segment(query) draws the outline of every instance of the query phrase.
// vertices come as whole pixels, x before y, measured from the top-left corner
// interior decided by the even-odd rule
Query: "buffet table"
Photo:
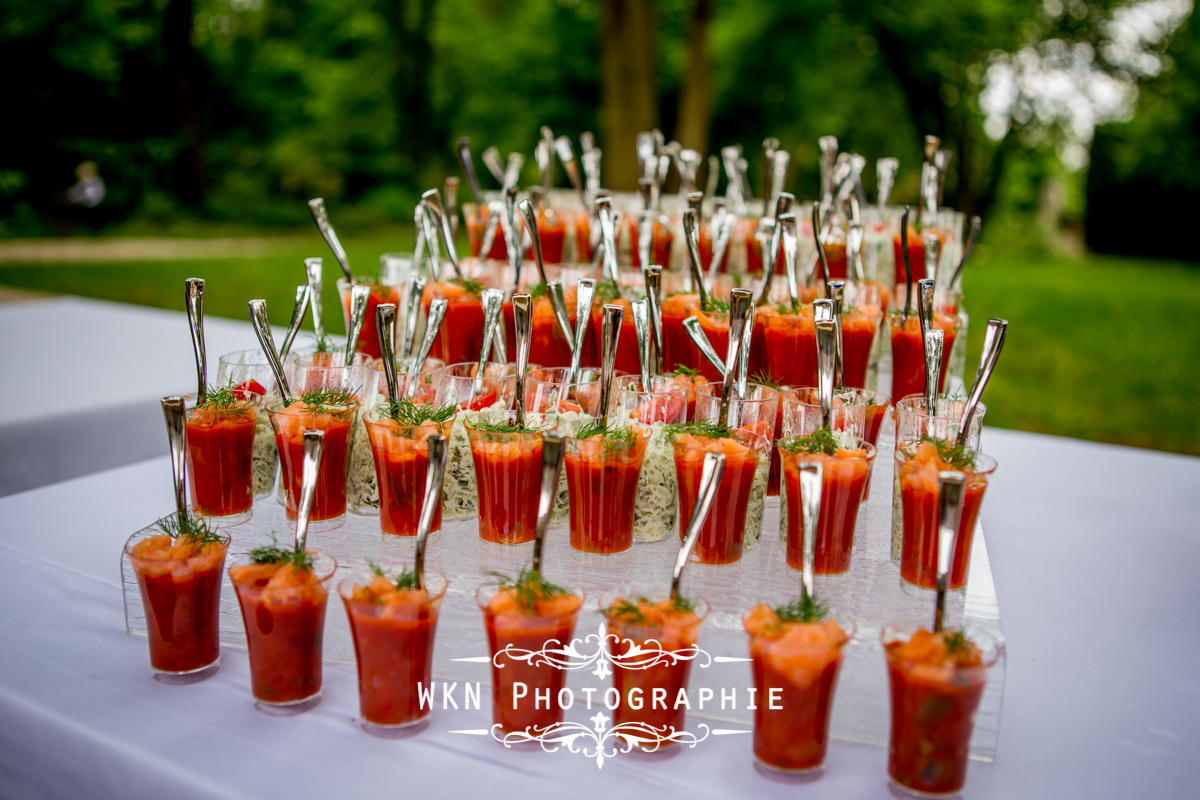
[[[126,636],[118,564],[121,546],[131,533],[171,508],[168,461],[161,457],[0,499],[0,598],[7,613],[0,625],[0,796],[88,797],[253,797],[415,792],[433,796],[548,794],[615,797],[636,793],[666,796],[723,797],[751,792],[756,796],[887,797],[885,750],[835,740],[821,778],[802,787],[771,779],[754,768],[747,734],[715,737],[662,761],[619,755],[600,769],[577,754],[509,751],[486,738],[451,732],[488,727],[491,711],[435,711],[430,727],[416,737],[392,742],[368,737],[357,728],[357,687],[352,667],[327,663],[324,703],[297,718],[270,718],[253,710],[245,652],[226,648],[218,675],[194,686],[166,687],[151,680],[144,639]],[[1008,653],[1004,714],[996,763],[971,765],[968,797],[1076,797],[1183,796],[1192,780],[1190,761],[1200,728],[1195,712],[1200,698],[1200,584],[1194,577],[1200,544],[1190,513],[1191,495],[1200,484],[1200,459],[989,429],[982,441],[1000,465],[983,511],[991,566],[1004,614]],[[157,410],[145,413],[147,430],[164,439]]]
[[[19,392],[10,390],[0,394],[0,454],[0,496],[166,453],[167,449],[158,401],[162,396],[195,391],[195,368],[181,287],[179,312],[72,297],[62,297],[0,305],[0,341],[4,341],[3,370],[6,375],[36,376],[36,383]],[[204,320],[211,381],[214,379],[219,354],[258,346],[249,322],[208,317]]]

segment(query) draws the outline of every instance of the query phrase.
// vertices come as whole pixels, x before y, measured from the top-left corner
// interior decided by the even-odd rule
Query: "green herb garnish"
[[[620,295],[618,287],[611,279],[602,279],[596,284],[595,293],[595,301],[602,303],[607,303],[617,299]]]
[[[800,437],[795,436],[780,440],[777,444],[779,448],[789,453],[812,454],[822,453],[831,456],[835,455],[841,447],[834,436],[832,430],[826,426],[806,436]]]
[[[548,288],[546,284],[540,282],[529,290],[529,293],[532,299],[537,299],[548,295]]]
[[[757,383],[779,391],[781,384],[777,379],[767,371],[761,371],[750,377],[751,382]]]
[[[942,640],[948,656],[953,656],[960,652],[968,652],[971,643],[961,630],[944,630],[942,633]]]
[[[195,410],[209,409],[220,411],[227,410],[244,402],[234,391],[232,380],[226,386],[219,388],[209,388],[204,401],[196,404]]]
[[[351,405],[357,401],[356,393],[346,389],[317,389],[308,391],[301,394],[298,399],[300,403],[304,405],[308,411],[317,412],[325,411],[332,407],[342,407]]]
[[[694,604],[690,599],[681,594],[676,594],[673,599],[673,606],[676,611],[686,612],[690,612],[694,611]]]
[[[729,309],[729,303],[721,300],[710,294],[705,302],[702,306],[701,310],[705,312],[724,313],[728,313]]]
[[[442,423],[453,419],[457,408],[456,404],[452,402],[444,406],[438,406],[430,404],[417,404],[407,399],[385,401],[379,407],[393,420],[404,425],[415,427],[427,422]]]
[[[538,600],[548,600],[568,593],[566,589],[562,587],[549,582],[537,571],[530,569],[523,569],[515,580],[501,573],[492,571],[488,572],[496,579],[494,584],[503,590],[515,590],[517,604],[527,612],[532,612]]]
[[[671,423],[664,426],[664,431],[669,441],[675,441],[680,435],[689,434],[705,438],[716,439],[733,437],[733,431],[727,426],[707,421],[694,421],[682,423]]]
[[[213,543],[228,543],[230,537],[219,533],[208,525],[207,521],[193,515],[189,514],[181,517],[175,515],[164,517],[156,522],[157,529],[174,540],[183,539],[191,544],[202,545]]]
[[[673,374],[677,376],[693,376],[700,375],[700,371],[684,365],[680,365],[674,370]]]
[[[477,431],[489,433],[530,433],[541,432],[540,428],[535,427],[528,425],[519,425],[514,423],[483,420],[477,420],[470,423],[471,427]]]
[[[454,277],[449,282],[460,286],[469,293],[480,296],[484,288],[481,282],[465,277]]]
[[[604,440],[604,453],[611,454],[626,452],[633,447],[636,437],[632,429],[628,428],[608,428],[605,420],[599,419],[590,422],[583,426],[575,435],[576,440],[582,440],[597,436],[601,436]]]
[[[802,590],[800,597],[785,605],[776,606],[773,610],[781,623],[815,623],[823,621],[828,616],[828,609],[814,595],[810,595]]]
[[[640,607],[644,605],[653,605],[653,601],[644,596],[639,596],[633,601],[621,598],[614,602],[605,613],[610,618],[632,623],[644,623],[649,622]],[[676,594],[672,601],[672,610],[680,612],[694,612],[694,603],[681,594]]]
[[[249,553],[249,557],[254,564],[289,564],[297,569],[311,572],[314,567],[314,560],[312,554],[294,546],[290,548],[280,547],[273,536],[271,544],[262,546],[252,549]]]
[[[976,452],[964,446],[934,437],[925,436],[919,441],[932,443],[936,447],[939,458],[957,470],[973,470],[976,462]]]
[[[394,577],[388,574],[384,569],[374,562],[368,559],[366,563],[372,574],[378,577],[382,577],[392,582],[397,590],[411,590],[420,588],[418,582],[417,575],[415,571],[404,568]]]

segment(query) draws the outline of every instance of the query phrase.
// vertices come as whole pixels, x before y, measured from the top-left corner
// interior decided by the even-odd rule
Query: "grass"
[[[1200,375],[1194,363],[1200,358],[1200,266],[1140,259],[1014,254],[997,242],[985,239],[966,276],[966,307],[971,314],[969,364],[977,363],[983,330],[989,315],[1010,320],[1005,350],[986,396],[989,425],[1200,455],[1200,416],[1190,406],[1200,394]],[[0,264],[0,285],[47,290],[183,310],[183,278],[206,277],[206,313],[247,320],[246,300],[265,297],[275,323],[284,324],[290,312],[295,286],[304,281],[303,257],[318,255],[325,259],[325,279],[330,288],[342,272],[315,230],[271,237],[267,247],[253,255],[208,256],[186,252],[155,260],[122,260],[111,253],[93,263]],[[399,228],[345,237],[350,260],[359,274],[374,274],[380,253],[412,247],[412,229]],[[341,320],[336,293],[329,289],[325,295],[326,318]],[[118,240],[97,240],[103,245],[119,244]]]

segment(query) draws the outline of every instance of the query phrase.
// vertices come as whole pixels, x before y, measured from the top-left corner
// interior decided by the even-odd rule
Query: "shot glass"
[[[601,614],[605,617],[607,632],[606,640],[613,668],[613,684],[619,699],[614,714],[614,725],[637,724],[647,727],[639,735],[650,733],[656,737],[656,741],[638,744],[643,751],[655,752],[675,744],[669,737],[686,729],[686,705],[677,703],[678,695],[687,688],[691,664],[698,652],[697,644],[702,625],[709,612],[709,605],[702,600],[692,603],[690,608],[677,606],[670,598],[648,599],[617,596],[601,604]]]
[[[584,596],[582,590],[537,599],[527,606],[516,589],[485,585],[475,592],[476,601],[483,614],[491,660],[493,722],[504,733],[524,733],[536,736],[562,721],[564,711],[561,695],[565,687],[567,671],[544,659],[518,659],[507,654],[508,650],[542,652],[557,650],[570,644]],[[543,703],[536,701],[540,693]],[[547,695],[550,703],[543,702]]]
[[[358,400],[349,399],[337,404],[310,406],[296,399],[290,406],[268,412],[276,437],[276,443],[280,458],[281,480],[285,493],[285,511],[289,519],[296,519],[302,480],[303,452],[303,432],[308,429],[324,430],[324,453],[320,464],[309,530],[313,532],[333,530],[344,523],[347,504],[347,479],[352,432],[358,409]]]
[[[376,319],[376,309],[379,304],[391,303],[401,309],[401,287],[367,279],[356,277],[352,283],[343,277],[336,282],[347,330],[349,330],[350,322],[351,290],[354,285],[367,285],[370,290],[364,320],[356,346],[357,350],[366,354],[373,359],[380,358],[382,354],[380,349]]]
[[[512,432],[493,429],[469,418],[464,424],[469,438],[477,486],[480,537],[485,541],[506,544],[518,544],[534,541],[541,477],[543,431],[526,429]]]
[[[185,418],[186,442],[186,463],[192,510],[198,515],[216,520],[226,526],[246,521],[251,517],[254,494],[254,451],[260,395],[240,390],[248,398],[229,405],[209,403],[188,408]]]
[[[475,380],[478,368],[477,362],[464,362],[447,365],[444,369],[447,392],[447,401],[456,402],[461,411],[506,411],[512,408],[515,396],[515,367],[509,364],[490,363],[486,365],[479,392],[475,391]]]
[[[436,434],[449,438],[453,420],[441,422],[426,421],[415,426],[393,419],[377,407],[364,417],[372,452],[377,483],[381,529],[385,535],[385,543],[397,543],[391,538],[416,536],[422,510],[429,459],[429,438]],[[441,503],[435,508],[430,533],[441,531]]]
[[[563,415],[575,414],[595,417],[599,415],[600,387],[600,370],[593,368],[581,368],[569,385],[565,383],[569,367],[538,366],[530,368],[526,380],[524,406],[526,413],[548,415],[557,418]]]
[[[817,389],[810,387],[800,387],[783,391],[781,396],[782,414],[782,429],[780,433],[782,437],[807,436],[823,427],[823,419]],[[831,412],[831,424],[834,432],[845,432],[859,438],[865,438],[867,404],[859,402],[858,396],[853,393],[835,392]]]
[[[218,362],[217,386],[233,385],[236,394],[242,399],[249,399],[255,396],[260,396],[260,407],[255,416],[255,432],[252,453],[253,492],[255,498],[269,497],[274,491],[277,467],[277,452],[274,433],[268,416],[263,408],[268,396],[275,397],[274,379],[261,348],[235,351],[221,355]]]
[[[246,634],[250,666],[252,694],[257,710],[274,715],[289,715],[308,710],[319,703],[323,687],[322,676],[323,638],[329,587],[337,565],[333,556],[311,550],[312,569],[303,569],[287,563],[259,564],[249,561],[230,567],[230,578],[238,598]]]
[[[892,361],[892,380],[890,396],[895,399],[924,391],[926,369],[924,354],[924,343],[918,317],[915,312],[905,320],[902,311],[897,309],[888,314]],[[934,325],[944,332],[944,346],[940,371],[938,391],[944,392],[949,369],[949,361],[958,332],[958,319],[942,313],[934,313]]]
[[[753,678],[759,699],[754,714],[753,749],[756,760],[767,769],[789,773],[807,773],[823,767],[827,751],[830,718],[844,649],[853,639],[854,625],[843,626],[832,620],[813,623],[782,621],[770,606],[762,603],[749,611],[742,620],[748,636]]]
[[[422,694],[431,692],[433,650],[440,609],[447,586],[446,577],[427,568],[423,574],[423,588],[399,588],[393,579],[364,570],[341,580],[338,587],[348,618],[355,649],[358,677],[361,726],[369,734],[384,737],[406,734],[426,725],[432,708],[421,700]],[[404,568],[396,568],[390,573],[402,573]]]
[[[755,433],[767,439],[771,448],[767,490],[767,496],[778,496],[780,480],[779,457],[774,448],[779,436],[778,424],[780,407],[780,392],[776,389],[759,383],[748,383],[745,397],[731,399],[729,419],[736,419],[739,428]],[[696,387],[696,403],[693,419],[715,422],[719,419],[722,386],[721,382],[710,382]]]
[[[895,403],[896,437],[897,446],[904,443],[919,441],[923,438],[934,438],[949,442],[956,441],[966,407],[966,400],[943,397],[938,398],[936,414],[931,415],[924,396],[917,394],[902,398]],[[973,417],[965,444],[968,449],[978,450],[979,446],[983,419],[987,410],[986,404],[980,402]]]
[[[919,797],[956,795],[965,787],[974,719],[986,685],[989,670],[997,663],[1004,650],[1003,642],[995,635],[975,632],[968,638],[957,632],[930,633],[926,630],[897,625],[885,627],[881,635],[887,666],[891,701],[891,718],[888,763],[888,773],[891,783],[904,792]],[[954,637],[952,647],[947,647],[947,636]]]
[[[169,684],[190,683],[209,677],[218,670],[220,656],[219,621],[221,584],[229,537],[224,535],[190,539],[186,536],[173,537],[164,532],[127,542],[125,552],[138,582],[145,612],[151,670],[156,681]]]
[[[472,279],[461,282],[451,281],[430,281],[424,288],[422,299],[423,314],[428,315],[433,298],[443,298],[447,300],[447,306],[443,322],[431,350],[431,355],[447,364],[454,364],[478,358],[482,346],[484,315],[480,292],[483,287],[481,282]]]
[[[647,445],[648,429],[637,424],[619,425],[613,424],[605,431],[583,439],[569,437],[564,440],[564,458],[569,500],[569,536],[571,547],[582,552],[604,554],[618,553],[629,549],[633,543],[634,512],[640,475]]]

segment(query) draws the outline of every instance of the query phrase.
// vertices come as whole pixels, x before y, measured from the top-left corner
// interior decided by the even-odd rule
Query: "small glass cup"
[[[635,421],[645,425],[682,423],[688,419],[688,394],[676,376],[664,375],[652,376],[650,390],[644,389],[640,377],[636,375],[625,375],[614,378],[614,388],[617,393],[615,413],[618,419]]]
[[[956,443],[966,405],[966,400],[939,397],[936,415],[930,416],[924,395],[910,395],[895,402],[896,445],[917,441],[928,436]],[[980,402],[973,417],[965,444],[968,449],[977,450],[979,446],[983,419],[987,410],[986,404]]]
[[[362,398],[373,388],[372,357],[363,352],[355,352],[349,365],[345,364],[345,350],[337,349],[297,355],[284,367],[292,394],[298,397],[309,391],[346,390]]]
[[[507,249],[503,236],[498,229],[487,254],[481,254],[482,244],[490,213],[487,204],[477,205],[473,203],[464,203],[462,207],[464,219],[466,224],[471,255],[476,258],[484,258],[496,261],[505,261],[507,257]]]
[[[592,366],[598,366],[601,355],[599,343],[601,339],[603,307],[606,303],[623,307],[623,315],[618,336],[617,349],[614,362],[616,372],[633,374],[640,370],[640,359],[635,325],[629,297],[616,297],[602,303],[599,299],[593,304],[590,336],[595,345],[591,354]]]
[[[614,423],[606,432],[583,439],[569,437],[564,440],[564,458],[569,500],[569,534],[571,547],[581,552],[607,554],[623,552],[633,545],[634,511],[640,474],[646,450],[649,431],[646,427],[635,424],[619,427]]]
[[[831,620],[819,623],[781,622],[769,605],[761,604],[746,614],[742,622],[748,634],[753,676],[759,699],[754,713],[753,750],[757,762],[769,770],[794,774],[812,773],[823,766],[827,752],[829,725],[840,667],[844,659],[844,649],[853,639],[855,628],[851,623],[844,627]]]
[[[483,340],[484,315],[480,291],[482,287],[479,282],[472,280],[462,283],[450,281],[430,281],[424,288],[422,299],[423,312],[427,317],[433,298],[444,298],[448,303],[442,325],[434,342],[430,354],[447,364],[456,364],[478,358]]]
[[[902,398],[912,394],[923,393],[926,373],[923,339],[918,316],[915,312],[904,320],[902,310],[897,309],[888,313],[892,360],[892,380],[890,396],[894,398]],[[938,391],[944,393],[949,370],[950,358],[958,332],[958,318],[934,312],[934,324],[944,332],[944,339]]]
[[[534,541],[541,480],[543,434],[541,430],[525,430],[514,432],[500,432],[477,428],[469,418],[464,422],[470,443],[476,478],[480,537],[485,541],[506,544],[518,544]],[[515,415],[507,421],[515,422]]]
[[[558,323],[551,301],[540,287],[540,279],[536,279],[535,285],[522,288],[521,291],[532,291],[538,294],[532,301],[529,358],[530,363],[546,366],[567,367],[571,362],[571,343],[565,337]],[[507,352],[511,354],[516,353],[514,312],[510,295],[503,306]],[[568,318],[573,330],[576,322],[576,287],[567,285],[564,289],[564,297]],[[546,267],[548,273],[562,272],[561,268]],[[558,275],[554,275],[548,279],[555,280]]]
[[[526,378],[524,404],[525,412],[533,414],[564,414],[573,413],[596,417],[599,413],[600,389],[599,370],[594,368],[580,368],[572,384],[564,385],[569,367],[530,367]]]
[[[683,324],[686,318],[697,313],[699,309],[699,296],[694,293],[679,293],[666,296],[662,301],[661,308],[662,338],[662,361],[664,369],[668,372],[673,372],[681,366],[691,369],[700,369],[700,362],[702,358],[687,333]]]
[[[843,302],[842,323],[842,384],[851,388],[864,388],[866,385],[872,352],[882,318],[881,287],[864,284],[856,284],[856,300]]]
[[[493,723],[504,733],[526,733],[535,736],[562,721],[564,709],[560,697],[565,688],[567,671],[544,658],[515,658],[507,652],[554,652],[571,644],[577,618],[585,598],[584,591],[578,590],[546,600],[538,599],[532,608],[523,607],[515,590],[485,585],[476,591],[475,599],[483,614],[491,661]],[[550,702],[536,702],[539,693],[545,698],[548,694]]]
[[[251,518],[254,493],[253,457],[257,426],[258,407],[262,395],[248,395],[247,399],[228,406],[208,405],[188,408],[185,418],[186,442],[186,462],[192,510],[198,515],[215,520],[226,526],[243,522]]]
[[[506,410],[512,408],[515,395],[515,367],[510,364],[488,363],[485,369],[480,393],[475,393],[474,386],[478,367],[476,362],[463,362],[449,365],[443,369],[447,384],[448,400],[456,402],[461,411],[482,411],[495,409]]]
[[[937,590],[938,539],[940,491],[938,473],[945,469],[954,469],[939,458],[936,445],[926,442],[899,444],[895,454],[896,487],[900,498],[901,522],[900,571],[902,588],[916,587],[922,589]],[[967,580],[973,534],[990,477],[998,466],[996,460],[981,453],[975,453],[973,466],[962,470],[966,478],[962,509],[947,588],[952,591],[964,589]]]
[[[778,310],[766,316],[764,333],[766,352],[766,366],[772,377],[782,384],[797,386],[815,386],[817,381],[817,349],[812,305],[804,305],[792,312]]]
[[[721,564],[735,562],[741,558],[748,534],[750,542],[757,541],[759,530],[749,530],[753,519],[761,520],[761,496],[757,515],[751,513],[752,494],[760,462],[769,457],[770,442],[767,438],[748,431],[734,430],[729,437],[712,438],[686,433],[676,437],[673,442],[679,501],[679,520],[690,520],[698,494],[705,454],[710,451],[724,452],[726,458],[725,469],[709,513],[694,547],[692,558],[706,564]],[[680,536],[685,532],[681,524]]]
[[[677,609],[670,599],[648,600],[644,597],[634,601],[625,596],[617,595],[602,604],[600,611],[606,622],[608,648],[613,667],[613,684],[620,700],[613,714],[613,725],[638,724],[647,727],[639,735],[653,734],[658,740],[639,744],[642,751],[657,752],[677,743],[666,739],[675,733],[685,731],[686,705],[677,702],[680,693],[687,689],[691,664],[698,652],[697,644],[702,625],[711,609],[703,600],[696,600],[690,609]]]
[[[229,352],[219,356],[215,386],[220,387],[232,385],[236,391],[244,391],[249,394],[265,396],[274,385],[274,379],[266,357],[259,348]]]
[[[418,405],[427,404],[441,405],[447,402],[449,377],[444,372],[445,365],[438,359],[427,358],[421,369],[413,373],[407,372],[403,363],[397,363],[397,380],[399,393]],[[383,359],[376,359],[372,365],[372,373],[371,390],[368,395],[367,405],[372,406],[381,400],[386,401],[391,399],[386,380]]]
[[[357,350],[367,354],[373,359],[381,358],[381,352],[376,321],[376,309],[379,304],[391,303],[396,305],[398,310],[402,308],[401,301],[401,287],[387,284],[374,280],[356,277],[352,283],[343,278],[337,280],[337,286],[347,330],[349,330],[352,289],[353,285],[367,285],[370,291],[363,323],[356,346]]]
[[[372,451],[377,481],[381,530],[386,544],[398,543],[391,538],[416,536],[423,505],[429,460],[429,438],[434,435],[440,435],[449,440],[453,419],[440,423],[428,421],[414,427],[392,419],[377,408],[366,414],[364,419]],[[434,511],[430,534],[441,530],[442,509],[440,502]]]
[[[885,627],[880,634],[888,669],[891,705],[888,775],[893,785],[904,792],[919,797],[955,796],[965,787],[975,713],[983,695],[989,671],[1004,653],[1004,644],[998,637],[987,633],[972,633],[969,640],[978,651],[978,658],[970,658],[964,665],[956,661],[930,661],[930,656],[946,650],[928,631],[898,625]]]
[[[812,387],[797,387],[782,392],[782,424],[781,437],[806,436],[822,428],[823,421],[817,389]],[[860,403],[856,394],[835,392],[831,412],[831,423],[834,431],[845,431],[859,438],[865,438],[866,426],[866,404]]]
[[[219,625],[221,584],[229,537],[223,534],[218,542],[190,545],[185,553],[180,547],[184,544],[163,533],[127,541],[125,552],[137,578],[145,612],[150,664],[156,681],[169,684],[190,683],[210,677],[219,669],[220,651]]]
[[[426,725],[431,711],[430,704],[422,702],[422,692],[431,692],[433,650],[440,609],[447,586],[446,577],[427,568],[423,574],[424,589],[398,589],[392,581],[365,569],[341,580],[338,588],[347,614],[355,648],[359,690],[361,726],[366,733],[387,738],[411,733]]]
[[[746,397],[735,400],[731,397],[729,418],[737,420],[738,427],[767,438],[772,448],[768,478],[767,496],[778,496],[780,479],[778,454],[773,451],[781,430],[777,426],[780,407],[780,391],[771,387],[755,383],[748,383]],[[718,382],[710,382],[696,387],[696,402],[693,420],[715,422],[719,419],[722,384]]]
[[[781,515],[781,538],[784,542],[787,564],[795,569],[803,569],[803,510],[800,477],[800,465],[807,462],[819,463],[822,468],[821,502],[817,530],[814,572],[820,575],[843,575],[850,569],[858,511],[868,482],[876,451],[874,446],[859,438],[852,449],[839,450],[836,455],[797,453],[778,448],[782,462],[786,512]]]
[[[230,578],[238,598],[246,633],[252,692],[257,710],[274,715],[290,715],[309,710],[320,702],[322,691],[322,660],[324,627],[329,587],[338,563],[331,555],[309,550],[314,562],[310,572],[287,565],[243,563],[230,567]]]
[[[302,480],[303,454],[303,434],[306,429],[324,430],[323,456],[320,464],[309,530],[313,532],[333,530],[344,523],[347,504],[347,478],[353,426],[357,415],[358,403],[353,400],[346,404],[312,408],[297,399],[289,407],[267,411],[274,429],[280,458],[281,480],[285,493],[285,509],[288,519],[296,519]]]

